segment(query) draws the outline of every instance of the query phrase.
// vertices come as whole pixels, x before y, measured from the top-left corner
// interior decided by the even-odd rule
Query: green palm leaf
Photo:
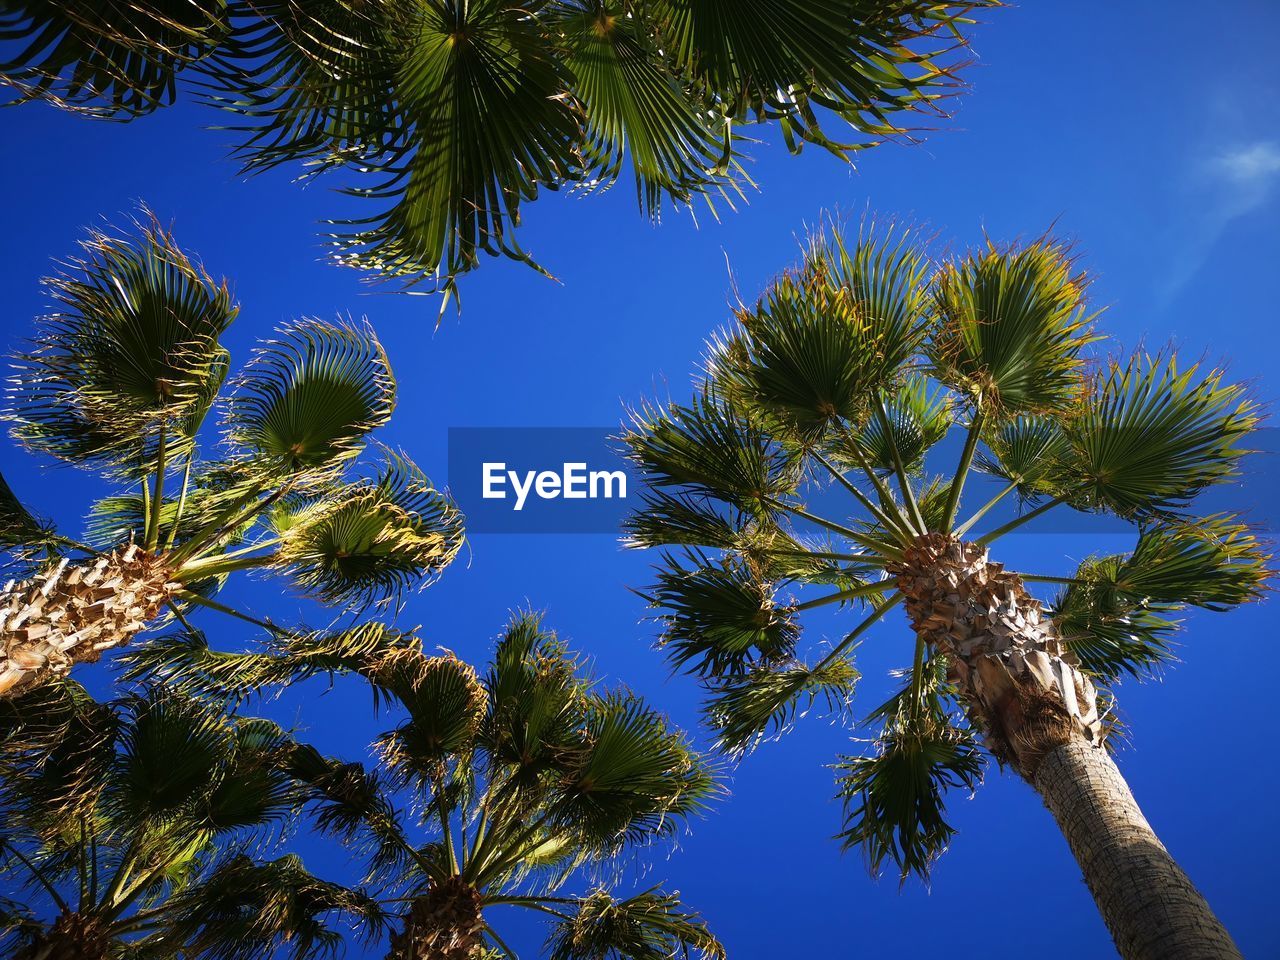
[[[387,766],[406,780],[429,784],[443,777],[445,761],[452,757],[464,757],[471,752],[488,706],[487,694],[472,667],[450,655],[426,657],[418,650],[406,648],[382,658],[370,673],[373,680],[381,689],[393,694],[408,714],[408,719],[394,730],[381,736],[378,741],[379,752]]]
[[[847,708],[860,675],[849,658],[839,657],[812,667],[801,663],[776,667],[757,666],[740,676],[730,678],[714,686],[705,707],[709,724],[716,734],[718,746],[733,755],[741,755],[753,749],[766,737],[776,737],[787,731],[798,716],[804,715],[819,701],[827,713],[837,713]]]
[[[669,728],[666,718],[629,693],[609,693],[593,698],[586,719],[586,747],[579,762],[564,774],[555,808],[558,820],[571,827],[584,846],[604,852],[670,835],[688,815],[702,810],[714,786],[713,776],[688,745],[683,736]]]
[[[226,375],[228,356],[218,339],[239,311],[225,282],[215,282],[177,247],[171,235],[153,220],[140,228],[137,240],[94,233],[82,244],[88,256],[73,264],[79,275],[64,274],[47,282],[59,310],[45,319],[31,349],[14,358],[18,372],[7,415],[16,438],[27,447],[78,464],[134,469],[155,448],[162,426],[175,425],[167,438],[170,444],[191,436]]]
[[[941,672],[932,662],[924,667],[925,679],[917,700],[909,690],[891,699],[870,718],[885,723],[870,756],[843,757],[837,766],[839,794],[844,806],[844,826],[839,836],[846,847],[860,847],[866,855],[871,872],[877,875],[889,859],[897,866],[904,881],[912,872],[926,879],[932,863],[945,850],[956,830],[945,819],[944,800],[947,791],[962,789],[972,792],[980,783],[985,762],[970,731],[955,724],[945,708],[940,692]]]
[[[1180,370],[1176,358],[1135,356],[1126,363],[1113,365],[1099,379],[1078,413],[1065,424],[1071,448],[1071,473],[1083,483],[1084,494],[1101,507],[1125,517],[1173,516],[1182,512],[1198,491],[1234,476],[1239,460],[1247,451],[1239,444],[1257,424],[1256,410],[1240,386],[1223,384],[1220,371],[1201,374],[1197,365]]]
[[[579,120],[563,95],[568,84],[567,70],[546,46],[536,19],[500,0],[443,0],[406,7],[405,15],[388,17],[384,42],[399,52],[394,88],[400,137],[373,168],[385,178],[380,186],[351,188],[350,193],[384,204],[382,215],[336,222],[345,230],[335,236],[340,261],[389,277],[416,280],[425,276],[457,274],[477,265],[479,253],[502,254],[534,264],[513,238],[521,201],[536,198],[539,187],[550,189],[577,177],[579,162],[573,147],[579,136]]]
[[[756,576],[743,564],[717,565],[697,553],[689,553],[690,566],[684,566],[672,556],[665,557],[656,582],[643,596],[658,610],[663,629],[660,644],[673,664],[703,676],[743,674],[754,662],[775,662],[791,655],[800,631],[786,607],[776,603],[773,587]]]
[[[691,90],[689,84],[670,70],[668,62],[646,34],[646,21],[628,12],[625,4],[600,0],[570,0],[552,6],[552,26],[562,35],[565,63],[573,75],[572,90],[585,115],[584,149],[590,183],[608,185],[618,178],[625,161],[630,158],[641,208],[657,217],[665,198],[687,203],[693,194],[725,183],[716,173],[728,128],[725,120]]]
[[[935,281],[935,307],[940,320],[930,336],[928,355],[937,378],[986,410],[1005,416],[1062,410],[1084,389],[1082,348],[1098,338],[1092,334],[1084,298],[1087,281],[1082,274],[1072,274],[1073,264],[1065,247],[1047,240],[1015,251],[1003,252],[990,243],[984,251],[943,267]]]
[[[418,468],[403,456],[386,450],[387,465],[374,479],[348,484],[302,511],[281,533],[283,539],[276,562],[298,586],[330,603],[368,603],[386,599],[426,583],[454,560],[464,542],[461,514],[446,496],[435,490]]]
[[[860,422],[864,418],[870,394],[890,383],[915,350],[922,334],[921,307],[925,292],[925,261],[911,244],[908,231],[879,231],[869,226],[851,248],[838,236],[817,235],[811,243],[801,268],[775,281],[753,310],[738,310],[739,329],[717,347],[710,364],[712,380],[747,411],[757,411],[795,430],[801,438],[815,439],[840,420]]]
[[[210,54],[228,30],[226,0],[133,0],[127,5],[104,0],[13,0],[0,11],[0,40],[14,47],[9,59],[0,61],[0,80],[16,88],[23,99],[42,99],[93,116],[126,119],[145,114],[176,99],[176,76],[181,69]]]
[[[293,473],[331,468],[348,461],[362,450],[364,436],[388,421],[395,403],[395,382],[383,348],[371,328],[308,319],[285,328],[279,337],[258,350],[240,381],[229,412],[228,428],[231,441],[253,457],[260,469]]]
[[[793,490],[799,478],[797,456],[775,443],[766,432],[749,424],[736,410],[707,390],[687,406],[671,405],[666,411],[648,410],[636,414],[632,428],[625,436],[630,458],[645,472],[648,483],[658,487],[683,487],[754,513],[766,508],[767,501]]]
[[[725,951],[698,916],[684,910],[676,896],[655,888],[622,900],[616,899],[605,890],[598,890],[579,901],[572,916],[556,925],[547,940],[546,950],[549,960],[660,960],[697,957],[703,960],[724,960]]]

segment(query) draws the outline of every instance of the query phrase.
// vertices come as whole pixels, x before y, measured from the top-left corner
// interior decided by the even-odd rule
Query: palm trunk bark
[[[1193,957],[1203,960],[1224,960],[1241,956],[1230,937],[1195,887],[1162,845],[1144,817],[1118,768],[1104,749],[1079,741],[1058,747],[1041,758],[1033,784],[1053,814],[1067,840],[1122,956],[1136,960]]]
[[[452,876],[441,882],[433,883],[426,894],[413,900],[402,931],[392,935],[388,960],[474,960],[482,946],[483,921],[480,894],[460,877]]]
[[[1241,957],[1228,933],[1152,832],[1104,745],[1106,731],[1093,684],[1064,645],[1051,619],[1017,576],[989,560],[985,547],[937,533],[920,537],[892,570],[914,629],[948,661],[949,678],[959,692],[970,721],[1000,763],[1009,765],[1039,792],[1062,829],[1120,953],[1127,960],[1214,960]]]
[[[76,663],[96,660],[105,649],[126,644],[152,620],[177,588],[164,562],[131,543],[83,563],[73,564],[64,559],[28,581],[6,584],[0,595],[0,697],[13,696],[71,668]]]

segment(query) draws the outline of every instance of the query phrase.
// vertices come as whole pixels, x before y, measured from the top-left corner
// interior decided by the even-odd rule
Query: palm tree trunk
[[[473,960],[482,945],[483,923],[480,894],[460,877],[452,876],[443,881],[432,883],[427,893],[413,900],[402,931],[392,935],[388,960]]]
[[[76,663],[96,660],[104,649],[126,644],[151,621],[179,585],[170,582],[166,565],[131,543],[85,562],[74,564],[64,559],[27,581],[6,584],[0,595],[0,697],[13,696],[71,668]]]
[[[1145,819],[1123,777],[1105,749],[1076,740],[1052,750],[1041,759],[1033,782],[1064,834],[1121,955],[1130,960],[1162,960],[1185,957],[1200,960],[1239,960],[1241,954],[1202,896],[1166,850]]]
[[[53,926],[37,935],[31,943],[16,953],[13,960],[108,960],[110,953],[110,939],[103,931],[103,925],[94,917],[71,912],[63,912]]]
[[[892,570],[914,629],[947,660],[950,681],[957,687],[969,718],[999,762],[1011,766],[1040,793],[1064,833],[1122,956],[1128,960],[1214,960],[1241,957],[1230,936],[1151,830],[1104,745],[1106,732],[1093,684],[1064,645],[1052,620],[1016,575],[989,561],[985,547],[937,533],[920,537]]]

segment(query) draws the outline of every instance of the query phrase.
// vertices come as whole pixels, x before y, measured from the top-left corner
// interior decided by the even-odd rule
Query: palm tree
[[[512,617],[483,676],[448,652],[428,657],[417,641],[373,623],[332,634],[272,638],[266,651],[239,654],[211,651],[199,636],[181,635],[138,646],[128,654],[132,676],[162,678],[164,685],[208,697],[238,698],[270,685],[294,682],[317,672],[347,671],[359,674],[372,688],[376,702],[398,714],[398,725],[376,738],[379,769],[372,771],[300,747],[289,769],[308,786],[316,823],[367,859],[370,874],[393,892],[383,903],[400,911],[391,941],[391,960],[466,960],[516,957],[497,929],[504,909],[527,909],[551,918],[546,954],[553,960],[652,960],[669,957],[723,958],[723,951],[701,920],[659,887],[617,897],[605,871],[623,854],[672,835],[718,791],[712,772],[663,717],[630,692],[598,689],[577,657],[531,613]],[[396,806],[396,795],[406,796],[415,820]],[[575,895],[561,889],[578,877]]]
[[[0,874],[14,899],[0,899],[0,943],[14,960],[103,960],[107,958],[249,960],[285,955],[296,960],[330,953],[342,940],[333,923],[340,920],[372,938],[382,931],[385,917],[368,895],[311,877],[295,855],[265,860],[250,852],[279,835],[304,798],[286,770],[293,742],[275,725],[259,719],[237,719],[181,693],[150,688],[108,703],[95,703],[75,681],[60,678],[0,705]]]
[[[461,516],[405,456],[380,447],[375,457],[363,457],[369,433],[389,420],[396,386],[383,349],[369,327],[307,319],[290,325],[256,351],[227,397],[223,395],[231,360],[219,340],[239,310],[225,283],[214,282],[154,220],[129,240],[95,233],[84,244],[87,255],[67,273],[47,281],[58,311],[44,319],[33,345],[19,357],[7,415],[15,439],[29,450],[96,471],[116,488],[92,506],[86,543],[59,534],[0,484],[0,541],[24,577],[0,590],[0,696],[12,696],[130,639],[170,617],[182,618],[199,606],[262,622],[214,599],[223,582],[238,572],[259,569],[283,574],[302,594],[349,609],[389,600],[446,567],[462,545]],[[201,458],[201,429],[215,407],[223,413],[218,456]]]
[[[612,185],[629,162],[642,210],[655,219],[666,202],[687,206],[695,196],[732,198],[748,181],[741,167],[742,127],[774,123],[793,154],[810,142],[848,161],[856,150],[908,134],[907,117],[923,111],[941,115],[939,100],[954,91],[970,14],[999,0],[825,0],[391,0],[136,0],[126,5],[78,0],[17,0],[0,13],[0,77],[23,99],[38,98],[100,116],[128,120],[173,100],[180,74],[192,75],[204,100],[238,115],[244,165],[250,172],[302,161],[314,172],[344,166],[360,172],[353,194],[371,199],[369,215],[337,223],[338,261],[411,283],[434,278],[452,290],[452,277],[476,266],[481,251],[536,264],[514,237],[521,202],[569,184],[592,190]],[[833,118],[846,132],[829,131]]]
[[[855,240],[829,229],[812,241],[800,266],[780,277],[712,343],[707,372],[690,403],[641,410],[626,438],[631,455],[650,482],[643,507],[627,524],[632,546],[668,548],[648,596],[663,626],[661,643],[672,663],[702,679],[707,691],[706,714],[725,749],[740,754],[811,707],[846,714],[858,675],[850,653],[870,628],[900,605],[913,639],[900,691],[867,718],[879,727],[872,754],[842,760],[843,842],[864,848],[875,870],[891,859],[903,874],[924,874],[953,834],[942,808],[947,791],[976,787],[984,766],[979,744],[1039,792],[1071,846],[1119,950],[1127,959],[1238,957],[1230,937],[1149,827],[1111,756],[1111,687],[1121,676],[1148,674],[1168,657],[1175,612],[1188,606],[1223,610],[1261,595],[1269,557],[1237,516],[1197,514],[1193,496],[1231,477],[1258,417],[1240,388],[1170,352],[1092,363],[1085,355],[1099,337],[1086,310],[1086,281],[1062,245],[1048,239],[1007,250],[991,245],[934,267],[909,231],[865,229]],[[1131,552],[1090,558],[1069,578],[1009,570],[988,555],[1002,538],[1051,510],[1064,507],[1128,520],[1138,536]],[[870,608],[837,643],[806,660],[799,651],[801,613],[828,605]],[[963,449],[938,477],[925,457],[953,424],[964,430]],[[999,478],[999,492],[964,516],[966,478],[975,471]],[[1012,495],[1032,508],[985,532],[978,523]],[[1030,591],[1055,582],[1063,589],[1052,600]],[[827,588],[810,599],[789,593],[807,585]]]

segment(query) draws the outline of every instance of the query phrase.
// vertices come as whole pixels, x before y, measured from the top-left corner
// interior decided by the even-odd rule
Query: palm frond
[[[226,859],[199,884],[166,905],[170,918],[166,932],[172,941],[184,944],[184,954],[202,960],[258,960],[263,957],[286,957],[297,960],[336,955],[342,945],[342,933],[333,926],[335,920],[353,928],[362,942],[371,943],[389,928],[389,919],[377,900],[363,890],[355,890],[311,876],[298,856],[288,855],[275,860],[260,862],[243,855]]]
[[[465,758],[472,750],[488,707],[488,698],[474,668],[451,655],[425,657],[417,650],[405,648],[382,658],[370,673],[372,681],[396,698],[408,714],[408,719],[378,739],[377,745],[384,763],[404,780],[429,785],[439,781],[444,775],[445,763],[451,758]]]
[[[594,186],[608,186],[616,180],[628,159],[633,170],[641,209],[656,218],[667,198],[685,204],[696,194],[727,185],[722,157],[728,122],[696,94],[687,79],[679,75],[648,34],[648,21],[610,0],[573,0],[551,6],[548,26],[558,32],[564,48],[564,62],[572,76],[571,93],[580,106],[585,121],[582,135],[586,182]]]
[[[954,263],[944,265],[933,283],[938,322],[926,347],[934,376],[986,410],[1002,416],[1051,412],[1067,407],[1084,389],[1082,349],[1097,338],[1092,332],[1085,299],[1086,277],[1073,271],[1073,262],[1064,246],[1045,239],[1019,250],[999,251],[994,245]]]
[[[844,757],[837,766],[839,795],[844,805],[844,826],[839,836],[846,848],[861,847],[873,874],[878,874],[889,859],[896,865],[903,880],[913,873],[926,880],[934,860],[945,851],[955,831],[945,818],[945,793],[959,788],[971,792],[980,784],[985,762],[969,729],[956,725],[945,706],[941,692],[942,675],[936,663],[924,665],[925,674],[918,697],[911,694],[898,695],[872,716],[884,721],[884,727],[872,745],[872,755]]]
[[[0,11],[0,37],[10,51],[0,65],[0,81],[16,89],[21,100],[41,100],[91,116],[127,120],[169,104],[175,99],[177,75],[184,68],[208,55],[224,37],[228,28],[225,3],[214,0],[134,0],[126,6],[113,3],[85,3],[78,0],[15,0]]]
[[[1248,400],[1242,387],[1223,383],[1221,371],[1201,372],[1197,364],[1181,370],[1174,355],[1151,357],[1139,355],[1112,366],[1100,376],[1077,413],[1065,423],[1072,454],[1070,468],[1092,502],[1125,517],[1177,516],[1202,489],[1234,476],[1241,457],[1247,452],[1240,444],[1258,423],[1255,404]]]
[[[755,411],[806,441],[816,440],[839,421],[861,422],[876,391],[888,386],[919,343],[927,263],[911,243],[908,231],[878,231],[870,226],[850,247],[839,232],[815,236],[800,268],[776,280],[753,309],[738,309],[738,328],[715,345],[709,364],[712,381],[747,412]]]
[[[546,942],[545,950],[549,960],[673,960],[677,958],[705,960],[724,960],[725,951],[698,916],[684,909],[676,895],[655,888],[619,901],[603,888],[579,900],[572,916],[556,924]]]
[[[26,447],[76,464],[131,471],[159,444],[161,426],[173,427],[164,439],[174,453],[193,435],[192,420],[198,420],[227,374],[228,355],[218,340],[239,311],[225,282],[216,282],[178,247],[171,234],[153,219],[137,228],[137,237],[117,237],[95,232],[82,243],[86,256],[71,263],[69,272],[45,281],[59,308],[45,319],[30,348],[13,358],[17,371],[6,414],[15,438]]]
[[[836,447],[837,459],[852,466],[865,460],[873,469],[889,472],[896,468],[895,451],[908,472],[918,472],[923,466],[926,453],[944,437],[954,421],[949,398],[936,387],[931,393],[924,377],[911,376],[904,379],[884,401],[886,417],[870,417],[845,441],[858,444],[862,458],[855,458]]]
[[[735,676],[715,685],[704,709],[719,746],[731,754],[740,755],[753,750],[765,737],[778,736],[787,731],[797,718],[804,715],[819,702],[828,713],[838,713],[847,708],[860,675],[849,658],[839,657],[812,667],[799,662],[775,667],[757,666],[739,676]]]
[[[690,566],[682,565],[677,558],[667,555],[658,571],[658,581],[643,595],[657,611],[662,627],[660,645],[674,665],[704,676],[742,673],[757,661],[775,662],[791,655],[800,630],[786,607],[776,603],[773,586],[753,574],[745,564],[728,561],[717,565],[701,554],[689,553]]]
[[[976,454],[973,465],[980,471],[1016,484],[1019,495],[1029,499],[1042,494],[1058,494],[1069,480],[1068,459],[1068,442],[1061,423],[1056,419],[1040,416],[1019,416],[1003,422],[986,436],[987,451]]]
[[[755,426],[711,391],[705,390],[687,406],[671,405],[664,411],[649,409],[636,414],[631,430],[624,437],[631,459],[643,472],[646,481],[656,487],[681,487],[727,503],[755,515],[766,509],[766,501],[793,491],[799,479],[797,454],[778,445],[766,432]]]
[[[390,599],[410,589],[426,585],[454,560],[464,544],[463,517],[449,498],[435,489],[421,471],[404,456],[386,450],[386,465],[373,477],[330,490],[325,497],[293,517],[281,534],[283,539],[276,562],[301,589],[330,603],[361,604]]]
[[[237,394],[232,398],[227,424],[230,441],[247,454],[259,469],[292,474],[335,468],[351,460],[362,448],[365,435],[388,421],[395,404],[395,383],[387,357],[372,328],[312,319],[286,326],[276,338],[257,350],[237,385]]]
[[[596,696],[591,701],[586,720],[586,747],[577,763],[564,774],[555,805],[557,820],[570,826],[584,847],[610,853],[627,844],[636,844],[671,835],[689,815],[701,811],[718,788],[710,767],[692,750],[683,735],[671,729],[665,718],[634,695],[614,692]]]

